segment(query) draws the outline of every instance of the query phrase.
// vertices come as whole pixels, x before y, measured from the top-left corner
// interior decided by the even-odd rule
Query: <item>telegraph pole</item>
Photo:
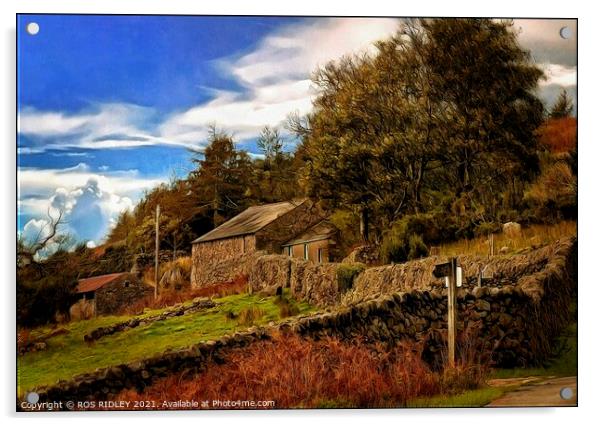
[[[159,280],[159,230],[160,210],[160,206],[158,203],[156,207],[155,230],[155,283],[154,296],[155,300],[158,296]]]

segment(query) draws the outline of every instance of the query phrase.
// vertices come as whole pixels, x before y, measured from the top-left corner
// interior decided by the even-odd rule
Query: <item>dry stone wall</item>
[[[263,339],[269,339],[274,332],[293,333],[315,339],[332,336],[347,340],[360,339],[364,342],[383,342],[389,344],[406,339],[425,342],[423,358],[435,367],[442,362],[446,324],[447,297],[444,289],[397,292],[369,300],[338,307],[332,311],[293,318],[271,327],[256,328],[224,337],[218,341],[202,342],[185,349],[171,351],[133,363],[120,365],[77,376],[68,381],[59,381],[56,385],[37,389],[41,401],[88,400],[112,398],[123,388],[142,389],[156,379],[177,372],[200,372],[212,361],[221,361],[231,348],[243,347]],[[556,245],[550,249],[546,263],[536,272],[518,278],[513,285],[465,288],[458,291],[458,326],[460,330],[478,330],[474,337],[478,345],[490,353],[492,361],[498,366],[508,367],[535,365],[546,359],[551,353],[555,338],[571,319],[569,306],[576,291],[576,268],[577,248],[575,239]],[[296,270],[304,277],[313,273],[312,269],[299,268],[296,262],[289,262],[291,274]],[[303,288],[303,279],[291,278],[295,291]],[[266,260],[264,266],[273,263]]]
[[[342,304],[353,304],[385,294],[418,290],[440,289],[444,284],[443,280],[433,277],[433,271],[435,264],[447,261],[447,257],[439,256],[434,256],[405,263],[370,268],[357,277],[352,289],[341,297]],[[518,285],[520,281],[544,269],[550,260],[558,255],[563,256],[571,250],[575,243],[574,238],[565,238],[553,244],[522,254],[507,256],[458,256],[458,263],[463,269],[463,285],[468,288],[476,287],[480,271],[487,267],[487,273],[492,275],[493,279],[482,285],[500,288],[508,285],[512,286]]]
[[[160,314],[142,317],[134,317],[129,320],[109,326],[96,328],[84,336],[84,341],[89,342],[95,341],[103,337],[141,326],[144,326],[159,321],[163,321],[178,316],[193,313],[215,307],[216,303],[207,298],[196,298],[188,305],[179,304],[169,309],[165,310]]]

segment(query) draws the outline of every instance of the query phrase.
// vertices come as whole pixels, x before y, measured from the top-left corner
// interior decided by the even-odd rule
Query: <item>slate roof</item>
[[[241,213],[216,228],[193,241],[193,244],[211,241],[238,236],[253,234],[257,232],[281,216],[289,212],[306,201],[305,199],[297,200],[254,206],[250,207]]]
[[[119,278],[125,275],[128,275],[128,273],[123,272],[121,273],[116,273],[93,277],[79,280],[78,285],[76,289],[76,293],[83,293],[97,290],[105,285],[110,283]]]
[[[317,241],[324,240],[330,238],[334,234],[335,230],[334,225],[327,221],[322,221],[297,236],[289,241],[283,244],[284,247],[294,245],[305,243],[313,241]]]

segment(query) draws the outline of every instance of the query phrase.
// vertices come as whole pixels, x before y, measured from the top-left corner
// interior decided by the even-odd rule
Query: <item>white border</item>
[[[1,51],[2,67],[0,117],[2,124],[2,173],[0,220],[2,240],[0,259],[4,279],[0,283],[2,294],[4,341],[2,356],[3,379],[0,388],[2,414],[10,424],[16,420],[28,424],[61,424],[74,422],[95,425],[119,420],[143,422],[150,425],[193,418],[192,422],[235,422],[242,425],[272,423],[298,425],[319,422],[347,424],[365,424],[373,419],[382,424],[469,424],[505,425],[523,420],[554,425],[578,424],[590,417],[596,418],[602,383],[599,366],[602,352],[600,348],[599,317],[601,297],[600,262],[600,212],[602,141],[600,134],[600,56],[599,52],[600,24],[594,1],[587,5],[573,1],[543,1],[505,0],[496,2],[442,1],[397,2],[380,0],[351,3],[347,1],[338,3],[321,0],[304,0],[299,2],[271,1],[226,1],[200,2],[148,0],[142,1],[108,0],[89,2],[61,0],[45,1],[22,0],[18,1],[1,1],[2,38]],[[251,412],[103,413],[32,415],[14,414],[14,383],[15,371],[14,358],[15,184],[15,12],[170,14],[238,14],[451,16],[558,17],[579,18],[579,236],[579,284],[579,409],[525,409],[381,410],[282,411],[266,413]]]

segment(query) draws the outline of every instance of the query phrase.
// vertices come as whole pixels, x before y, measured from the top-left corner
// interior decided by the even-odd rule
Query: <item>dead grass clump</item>
[[[281,319],[289,317],[299,315],[300,311],[297,305],[289,299],[281,295],[276,299],[275,303],[279,308],[279,316]]]
[[[233,350],[221,364],[210,363],[205,372],[192,377],[173,375],[157,381],[141,393],[132,390],[124,391],[116,398],[122,400],[169,400],[182,399],[275,401],[275,408],[304,407],[308,408],[327,407],[368,408],[373,407],[402,407],[414,398],[431,396],[446,392],[442,374],[432,371],[421,358],[421,345],[414,343],[401,343],[390,351],[380,346],[368,346],[357,342],[346,342],[331,338],[319,341],[306,340],[295,335],[275,336],[273,340],[254,344],[250,347]]]
[[[93,318],[95,315],[95,311],[94,302],[87,300],[81,299],[70,307],[69,312],[70,319],[73,321],[85,320]]]
[[[261,319],[265,315],[265,311],[255,306],[250,306],[241,310],[237,316],[238,321],[239,325],[253,325],[257,319]]]
[[[563,221],[552,225],[533,225],[521,228],[521,232],[515,235],[506,235],[502,232],[493,234],[494,248],[494,254],[500,254],[501,249],[505,247],[512,253],[522,250],[540,247],[564,238],[576,236],[576,221]],[[442,245],[439,250],[441,255],[449,256],[460,255],[488,255],[490,250],[488,237],[487,235],[471,239],[465,239],[452,243]]]

